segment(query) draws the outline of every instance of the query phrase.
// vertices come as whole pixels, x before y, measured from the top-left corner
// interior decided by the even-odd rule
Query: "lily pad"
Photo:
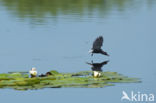
[[[140,80],[136,78],[130,78],[117,73],[118,72],[101,72],[101,76],[96,78],[92,76],[92,71],[83,71],[75,73],[60,73],[56,71],[52,70],[54,71],[50,71],[52,75],[44,77],[41,77],[29,78],[29,74],[17,72],[18,73],[12,73],[0,74],[0,88],[12,88],[16,90],[30,90],[48,88],[59,88],[66,87],[71,88],[69,87],[82,88],[101,88],[107,86],[113,86],[115,82],[116,83],[133,83],[140,82]]]

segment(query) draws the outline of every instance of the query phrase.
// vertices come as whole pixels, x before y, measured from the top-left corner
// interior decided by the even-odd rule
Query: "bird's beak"
[[[92,49],[88,51],[90,52],[88,53],[91,53],[91,56],[93,56],[93,50]]]
[[[92,53],[93,52],[92,48],[90,51],[89,49],[89,53]]]

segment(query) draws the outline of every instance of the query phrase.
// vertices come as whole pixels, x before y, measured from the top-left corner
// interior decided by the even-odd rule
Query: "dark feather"
[[[99,37],[98,36],[94,42],[93,41],[93,45],[92,49],[95,50],[96,49],[97,50],[101,49],[101,48],[103,44],[103,38],[104,37],[100,36]]]
[[[88,63],[87,61],[87,64],[93,66],[90,68],[94,71],[102,71],[102,69],[100,69],[110,61],[103,61],[105,62],[97,63]]]

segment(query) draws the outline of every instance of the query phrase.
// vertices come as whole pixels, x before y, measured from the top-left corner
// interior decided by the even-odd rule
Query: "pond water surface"
[[[39,73],[44,73],[50,70],[56,70],[60,72],[74,72],[90,70],[90,66],[85,63],[88,62],[101,62],[107,60],[111,61],[103,67],[103,71],[111,71],[120,73],[130,77],[134,77],[141,78],[142,83],[120,83],[110,87],[102,88],[72,88],[50,89],[33,90],[23,91],[18,91],[10,89],[0,89],[0,101],[7,103],[24,103],[33,102],[37,103],[50,102],[55,102],[82,103],[86,102],[92,103],[99,102],[118,103],[122,102],[121,99],[123,90],[130,94],[131,91],[145,93],[152,93],[156,95],[156,67],[155,63],[156,59],[156,18],[156,0],[77,0],[79,1],[71,0],[12,0],[0,0],[0,73],[6,73],[10,71],[27,71],[31,69],[31,67],[36,67]],[[109,53],[110,57],[102,56],[104,55],[97,54],[92,57],[87,51],[91,48],[93,40],[101,34],[104,38],[104,42],[103,49]]]

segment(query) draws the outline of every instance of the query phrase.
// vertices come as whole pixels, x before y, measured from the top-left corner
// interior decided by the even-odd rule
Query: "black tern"
[[[97,37],[93,43],[93,47],[92,48],[89,52],[91,53],[91,56],[93,56],[93,53],[100,53],[104,55],[109,56],[107,52],[103,51],[101,48],[103,44],[103,38],[104,37],[100,36],[98,37]]]

